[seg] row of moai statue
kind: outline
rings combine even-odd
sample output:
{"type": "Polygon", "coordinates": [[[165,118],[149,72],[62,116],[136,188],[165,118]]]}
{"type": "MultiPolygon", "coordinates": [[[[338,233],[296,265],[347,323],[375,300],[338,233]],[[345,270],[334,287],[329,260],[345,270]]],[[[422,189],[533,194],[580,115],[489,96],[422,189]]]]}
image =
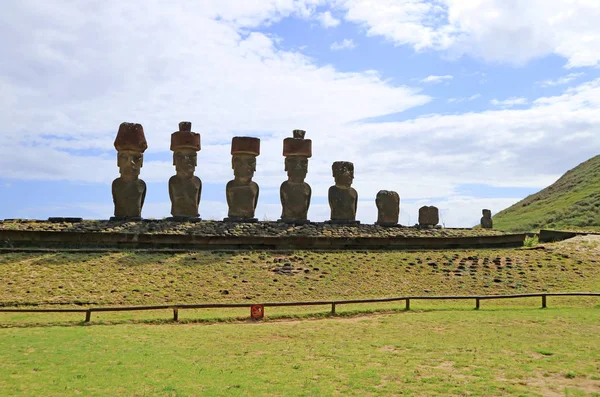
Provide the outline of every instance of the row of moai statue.
{"type": "MultiPolygon", "coordinates": [[[[112,192],[115,209],[113,220],[140,220],[146,194],[146,184],[139,177],[147,144],[142,125],[133,123],[121,123],[114,145],[118,153],[118,165],[121,176],[112,183],[112,192]]],[[[191,131],[191,122],[180,122],[178,131],[172,133],[170,149],[173,153],[173,164],[177,172],[169,181],[169,194],[171,202],[171,221],[200,221],[198,212],[203,182],[194,174],[197,163],[197,154],[201,149],[200,134],[191,131]]],[[[308,160],[312,155],[312,141],[305,138],[305,130],[293,130],[293,137],[283,139],[283,153],[288,179],[281,184],[280,191],[282,209],[281,222],[296,224],[310,223],[307,216],[312,194],[311,188],[305,181],[308,170],[308,160]]],[[[223,221],[238,222],[256,222],[255,213],[259,195],[259,186],[252,179],[256,170],[256,159],[260,154],[260,139],[253,137],[233,137],[231,146],[232,166],[234,178],[226,184],[228,215],[223,221]]],[[[358,195],[352,184],[354,177],[354,164],[347,161],[337,161],[331,166],[335,184],[329,188],[328,195],[331,214],[329,224],[360,224],[356,219],[358,195]]],[[[398,225],[400,201],[398,192],[382,190],[376,196],[378,215],[377,225],[392,226],[398,225]]],[[[440,221],[437,207],[427,206],[419,209],[419,225],[423,227],[435,227],[440,221]]]]}

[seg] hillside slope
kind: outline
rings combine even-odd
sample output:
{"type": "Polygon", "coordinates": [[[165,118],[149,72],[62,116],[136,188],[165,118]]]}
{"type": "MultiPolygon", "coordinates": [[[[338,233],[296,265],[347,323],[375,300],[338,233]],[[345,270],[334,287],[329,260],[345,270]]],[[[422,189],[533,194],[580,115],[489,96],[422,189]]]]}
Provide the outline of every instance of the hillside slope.
{"type": "Polygon", "coordinates": [[[542,228],[600,228],[600,154],[584,162],[567,172],[553,184],[537,193],[529,196],[510,207],[493,216],[494,228],[509,231],[527,231],[542,228]]]}

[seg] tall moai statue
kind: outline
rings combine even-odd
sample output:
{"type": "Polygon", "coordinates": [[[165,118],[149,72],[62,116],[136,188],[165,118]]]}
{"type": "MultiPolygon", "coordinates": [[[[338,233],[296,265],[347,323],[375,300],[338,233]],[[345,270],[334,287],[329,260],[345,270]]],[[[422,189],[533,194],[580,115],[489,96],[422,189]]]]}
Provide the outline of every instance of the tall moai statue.
{"type": "Polygon", "coordinates": [[[170,148],[173,152],[173,164],[176,169],[176,175],[172,176],[169,181],[169,194],[172,206],[171,207],[172,220],[183,221],[199,220],[199,211],[198,211],[202,187],[202,181],[194,174],[197,163],[197,152],[201,150],[201,139],[200,134],[191,131],[191,122],[179,122],[179,131],[175,132],[171,135],[171,144],[170,148]]]}
{"type": "Polygon", "coordinates": [[[139,178],[140,170],[143,165],[143,153],[147,148],[147,144],[142,125],[133,123],[124,122],[120,125],[114,145],[118,152],[117,161],[121,176],[113,181],[112,186],[112,193],[115,210],[114,217],[110,220],[141,220],[141,213],[145,198],[146,192],[146,185],[144,181],[139,178]]]}
{"type": "Polygon", "coordinates": [[[328,223],[337,224],[359,224],[360,222],[355,220],[356,214],[358,198],[357,191],[351,187],[354,177],[354,166],[352,162],[344,161],[337,161],[332,164],[332,171],[335,181],[335,185],[330,187],[328,193],[328,198],[331,211],[331,219],[328,223]]]}
{"type": "Polygon", "coordinates": [[[482,217],[480,221],[481,225],[481,228],[491,229],[493,228],[493,224],[491,210],[487,209],[483,209],[482,212],[483,217],[482,217]]]}
{"type": "Polygon", "coordinates": [[[400,198],[397,192],[393,191],[382,190],[377,193],[376,200],[376,205],[378,209],[378,218],[376,224],[382,226],[394,226],[398,225],[400,206],[400,198]]]}
{"type": "Polygon", "coordinates": [[[308,171],[308,160],[312,155],[312,143],[310,139],[304,139],[305,131],[301,130],[293,130],[293,138],[285,138],[283,142],[283,156],[285,156],[285,170],[288,176],[288,180],[283,182],[280,188],[280,197],[282,205],[282,213],[280,221],[285,223],[302,224],[308,223],[307,214],[310,204],[312,190],[308,184],[304,182],[308,171]]]}
{"type": "Polygon", "coordinates": [[[234,173],[234,179],[228,182],[226,189],[226,194],[228,206],[228,217],[223,221],[236,222],[258,222],[254,216],[259,194],[259,186],[252,180],[256,167],[256,158],[260,153],[260,139],[252,137],[234,137],[232,140],[231,152],[232,158],[232,166],[234,173]]]}
{"type": "Polygon", "coordinates": [[[418,220],[420,228],[434,228],[439,222],[439,211],[437,207],[433,206],[424,206],[419,209],[419,216],[418,220]]]}

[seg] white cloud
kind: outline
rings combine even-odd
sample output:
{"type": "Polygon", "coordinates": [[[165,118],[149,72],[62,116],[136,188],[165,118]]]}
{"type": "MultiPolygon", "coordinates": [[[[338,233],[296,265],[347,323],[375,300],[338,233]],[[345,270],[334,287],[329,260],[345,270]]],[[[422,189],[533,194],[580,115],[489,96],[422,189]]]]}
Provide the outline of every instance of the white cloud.
{"type": "Polygon", "coordinates": [[[369,36],[382,36],[398,45],[411,45],[418,51],[427,49],[444,50],[456,56],[467,54],[491,61],[498,61],[521,65],[532,59],[551,54],[556,54],[567,59],[566,67],[597,66],[600,62],[600,2],[593,0],[529,0],[525,1],[485,0],[470,1],[458,0],[378,0],[375,6],[371,0],[339,0],[335,3],[346,12],[345,19],[363,26],[369,36]]]}
{"type": "Polygon", "coordinates": [[[320,13],[317,15],[317,19],[321,24],[324,28],[336,27],[340,24],[340,20],[332,16],[330,11],[325,11],[327,12],[320,13]]]}
{"type": "Polygon", "coordinates": [[[493,105],[502,107],[506,108],[511,107],[525,105],[528,103],[527,99],[523,97],[513,97],[503,100],[493,99],[489,102],[493,105]]]}
{"type": "Polygon", "coordinates": [[[536,83],[542,87],[548,87],[562,85],[567,84],[576,79],[584,75],[586,73],[581,72],[579,73],[570,73],[565,76],[562,77],[554,80],[546,80],[538,82],[536,83]]]}
{"type": "Polygon", "coordinates": [[[352,49],[356,47],[356,45],[352,39],[345,39],[341,42],[335,42],[331,44],[330,48],[335,51],[338,50],[348,49],[352,49]]]}
{"type": "Polygon", "coordinates": [[[457,103],[474,101],[475,100],[481,98],[481,94],[474,94],[469,97],[455,98],[451,98],[447,99],[447,102],[450,103],[457,103]]]}
{"type": "Polygon", "coordinates": [[[246,30],[261,20],[268,22],[292,13],[310,9],[315,1],[245,1],[243,6],[233,7],[234,2],[188,3],[184,6],[165,7],[162,2],[143,1],[144,18],[130,18],[141,7],[117,2],[99,2],[95,12],[89,12],[85,3],[67,3],[48,0],[42,8],[36,1],[11,3],[1,26],[0,42],[5,60],[0,66],[0,88],[6,101],[0,111],[0,125],[4,139],[40,142],[42,135],[50,136],[54,148],[92,148],[109,150],[119,124],[123,121],[135,121],[144,124],[150,151],[168,151],[168,138],[181,120],[192,120],[195,131],[203,133],[203,143],[223,143],[238,133],[282,134],[294,128],[340,123],[404,110],[428,102],[429,98],[408,87],[392,86],[373,72],[343,73],[328,65],[319,66],[299,52],[281,51],[271,36],[246,30]]]}
{"type": "Polygon", "coordinates": [[[431,75],[419,81],[423,83],[428,83],[435,84],[440,83],[444,81],[453,79],[453,75],[431,75]]]}

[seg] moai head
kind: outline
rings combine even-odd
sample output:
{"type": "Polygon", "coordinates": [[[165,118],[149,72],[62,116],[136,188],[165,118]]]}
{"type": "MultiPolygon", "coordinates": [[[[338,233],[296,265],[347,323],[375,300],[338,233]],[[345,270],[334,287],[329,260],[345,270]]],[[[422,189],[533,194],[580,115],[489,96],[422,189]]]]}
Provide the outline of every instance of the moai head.
{"type": "Polygon", "coordinates": [[[352,162],[344,161],[337,161],[332,164],[332,168],[333,176],[335,180],[335,185],[338,187],[349,188],[353,182],[354,176],[354,166],[352,162]]]}
{"type": "Polygon", "coordinates": [[[176,168],[177,175],[182,176],[189,177],[193,176],[197,163],[197,152],[201,150],[200,139],[200,134],[191,131],[191,122],[179,122],[179,131],[175,132],[171,135],[171,150],[174,152],[173,157],[173,164],[176,168]]]}
{"type": "Polygon", "coordinates": [[[308,171],[308,160],[312,155],[312,142],[308,139],[304,139],[305,131],[301,130],[293,130],[293,138],[285,138],[283,144],[283,156],[285,156],[285,171],[287,172],[289,181],[298,182],[303,182],[308,171]]]}
{"type": "Polygon", "coordinates": [[[233,137],[231,151],[232,159],[232,167],[234,171],[235,179],[240,181],[247,182],[251,180],[256,170],[256,158],[260,153],[260,139],[252,137],[233,137]]]}
{"type": "Polygon", "coordinates": [[[491,215],[491,210],[487,209],[483,209],[482,211],[483,217],[487,219],[487,218],[491,218],[492,214],[491,215]]]}
{"type": "Polygon", "coordinates": [[[376,200],[376,205],[378,209],[378,217],[377,224],[387,224],[389,225],[398,223],[400,202],[400,198],[397,192],[384,190],[382,190],[377,193],[376,200]]]}
{"type": "Polygon", "coordinates": [[[120,170],[121,177],[127,179],[134,180],[138,178],[141,169],[143,165],[143,153],[147,148],[147,144],[142,125],[133,123],[124,122],[120,125],[117,136],[114,143],[115,148],[118,152],[117,159],[117,164],[120,170]]]}

